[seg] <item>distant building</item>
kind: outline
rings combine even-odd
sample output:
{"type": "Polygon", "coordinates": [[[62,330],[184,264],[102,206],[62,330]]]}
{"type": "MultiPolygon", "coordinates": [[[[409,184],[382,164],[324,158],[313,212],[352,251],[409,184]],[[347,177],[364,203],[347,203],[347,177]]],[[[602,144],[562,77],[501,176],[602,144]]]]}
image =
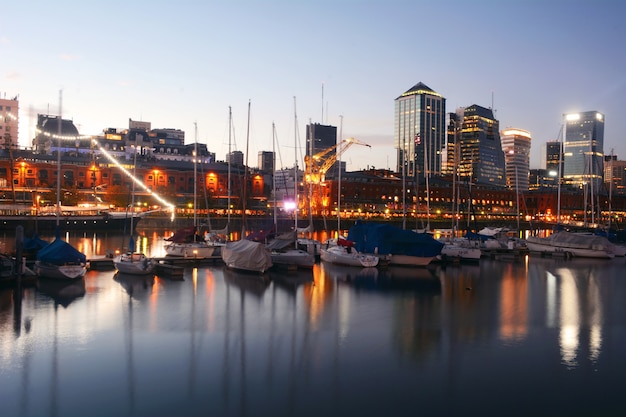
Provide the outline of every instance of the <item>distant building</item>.
{"type": "Polygon", "coordinates": [[[492,110],[476,105],[472,105],[456,112],[462,115],[462,131],[460,135],[459,146],[460,151],[459,162],[459,174],[462,179],[487,185],[502,186],[506,184],[504,151],[503,153],[499,131],[499,122],[495,119],[492,110]]]}
{"type": "Polygon", "coordinates": [[[274,171],[274,152],[264,151],[258,151],[258,169],[263,172],[270,173],[274,171]]]}
{"type": "Polygon", "coordinates": [[[589,111],[580,113],[565,114],[565,127],[563,151],[564,157],[564,170],[563,179],[565,183],[582,187],[589,183],[597,190],[602,182],[604,155],[603,149],[604,133],[604,115],[596,111],[589,111]]]}
{"type": "Polygon", "coordinates": [[[305,154],[310,157],[311,153],[314,155],[320,152],[336,145],[337,143],[337,129],[335,126],[327,125],[323,125],[316,123],[307,125],[306,136],[306,150],[305,154]]]}
{"type": "Polygon", "coordinates": [[[60,146],[63,152],[67,152],[70,149],[75,148],[77,152],[81,150],[85,151],[89,151],[91,147],[91,140],[80,136],[79,132],[72,120],[66,119],[62,119],[61,116],[54,116],[39,114],[37,115],[36,135],[33,141],[33,147],[36,153],[47,155],[52,154],[54,148],[55,152],[60,146]]]}
{"type": "Polygon", "coordinates": [[[0,98],[0,148],[5,149],[15,149],[18,147],[19,103],[17,96],[11,99],[0,98]]]}
{"type": "Polygon", "coordinates": [[[133,129],[142,130],[148,133],[151,129],[151,124],[150,122],[140,121],[136,121],[129,118],[129,129],[133,129]]]}
{"type": "Polygon", "coordinates": [[[399,96],[395,100],[394,141],[397,152],[397,171],[403,173],[407,177],[425,177],[426,172],[430,175],[439,175],[442,171],[442,162],[441,153],[444,147],[446,135],[446,119],[445,98],[424,84],[420,82],[399,96]]]}
{"type": "Polygon", "coordinates": [[[626,161],[618,160],[616,155],[605,155],[604,172],[604,180],[607,190],[616,194],[626,194],[626,161]]]}
{"type": "Polygon", "coordinates": [[[518,191],[527,191],[529,184],[529,168],[530,160],[531,136],[530,132],[520,129],[508,128],[501,131],[501,142],[505,160],[506,182],[507,188],[518,191]]]}
{"type": "Polygon", "coordinates": [[[243,166],[244,164],[244,156],[243,152],[235,150],[237,151],[235,151],[229,152],[231,153],[226,155],[226,161],[235,166],[243,166]]]}
{"type": "Polygon", "coordinates": [[[556,177],[563,174],[562,142],[558,141],[548,141],[545,148],[546,154],[546,162],[545,169],[549,172],[551,176],[556,177]]]}

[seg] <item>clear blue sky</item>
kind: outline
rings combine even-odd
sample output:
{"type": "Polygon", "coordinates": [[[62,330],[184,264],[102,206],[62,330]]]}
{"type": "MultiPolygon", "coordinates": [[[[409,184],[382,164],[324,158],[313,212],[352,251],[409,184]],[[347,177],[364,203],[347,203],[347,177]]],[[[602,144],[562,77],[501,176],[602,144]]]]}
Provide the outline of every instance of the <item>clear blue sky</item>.
{"type": "Polygon", "coordinates": [[[543,144],[558,137],[564,112],[596,110],[606,114],[605,154],[613,149],[620,159],[626,159],[626,118],[622,113],[626,96],[626,2],[617,0],[439,1],[406,0],[226,1],[27,1],[3,4],[0,29],[0,94],[20,97],[20,145],[28,145],[33,137],[37,113],[58,114],[59,91],[63,90],[62,115],[73,120],[82,134],[97,134],[107,127],[127,128],[129,118],[151,122],[153,128],[177,128],[186,131],[186,143],[194,143],[194,121],[198,127],[198,140],[223,159],[228,149],[228,106],[232,106],[235,131],[233,149],[246,151],[247,110],[251,100],[249,164],[256,167],[258,150],[272,150],[272,121],[276,126],[280,155],[279,166],[294,165],[294,96],[296,101],[300,142],[304,143],[306,124],[310,121],[342,126],[343,137],[354,136],[372,147],[353,146],[342,156],[351,171],[373,166],[395,168],[396,158],[393,143],[394,98],[421,81],[447,98],[447,111],[474,104],[495,108],[501,126],[528,129],[532,135],[531,168],[540,167],[543,144]]]}

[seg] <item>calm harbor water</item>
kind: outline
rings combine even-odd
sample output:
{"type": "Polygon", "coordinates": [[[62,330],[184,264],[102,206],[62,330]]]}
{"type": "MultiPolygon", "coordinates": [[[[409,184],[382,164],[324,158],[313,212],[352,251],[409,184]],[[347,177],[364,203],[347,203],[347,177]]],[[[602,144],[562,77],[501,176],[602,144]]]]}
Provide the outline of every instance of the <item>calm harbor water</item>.
{"type": "MultiPolygon", "coordinates": [[[[184,281],[117,276],[114,271],[89,271],[82,282],[62,287],[41,281],[17,294],[11,287],[0,289],[0,414],[4,416],[193,416],[466,415],[626,415],[623,389],[626,372],[626,288],[624,257],[608,261],[550,259],[531,256],[520,262],[483,259],[476,265],[433,266],[426,269],[358,269],[317,264],[312,272],[273,272],[265,277],[234,272],[217,265],[185,268],[184,281]]],[[[80,236],[69,237],[100,254],[121,236],[80,236]]],[[[162,250],[162,238],[148,238],[146,245],[154,256],[162,250]]]]}

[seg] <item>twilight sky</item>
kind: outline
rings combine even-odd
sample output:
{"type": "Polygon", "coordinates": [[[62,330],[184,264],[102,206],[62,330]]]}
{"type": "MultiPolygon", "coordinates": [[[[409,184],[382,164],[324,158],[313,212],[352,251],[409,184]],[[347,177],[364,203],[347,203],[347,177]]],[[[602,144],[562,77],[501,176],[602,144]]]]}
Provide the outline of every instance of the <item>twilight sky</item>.
{"type": "Polygon", "coordinates": [[[214,0],[34,1],[24,0],[3,4],[0,31],[0,93],[5,99],[19,94],[21,118],[19,140],[21,147],[31,144],[38,113],[58,114],[61,89],[63,117],[72,119],[82,134],[97,134],[110,127],[127,128],[129,119],[152,122],[152,128],[176,128],[186,131],[186,143],[194,142],[194,122],[198,128],[198,140],[223,160],[228,150],[228,106],[232,106],[234,130],[232,149],[246,151],[248,101],[251,102],[248,164],[256,167],[258,150],[272,150],[272,122],[277,126],[277,166],[293,166],[296,138],[302,147],[308,121],[340,126],[343,137],[354,136],[372,147],[353,146],[342,156],[351,171],[373,167],[395,169],[396,155],[393,146],[394,99],[420,81],[447,98],[447,112],[473,104],[494,108],[501,127],[524,128],[532,133],[531,168],[541,168],[544,143],[558,138],[563,113],[596,110],[606,115],[604,152],[626,160],[626,118],[619,112],[626,107],[626,2],[618,0],[475,0],[363,0],[214,0]]]}

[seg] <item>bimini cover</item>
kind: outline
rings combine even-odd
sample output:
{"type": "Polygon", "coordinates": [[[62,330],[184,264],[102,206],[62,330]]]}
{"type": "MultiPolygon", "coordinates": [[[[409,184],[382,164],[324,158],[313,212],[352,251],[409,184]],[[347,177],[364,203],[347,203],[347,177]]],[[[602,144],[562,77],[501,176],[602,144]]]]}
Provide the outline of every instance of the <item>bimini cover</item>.
{"type": "Polygon", "coordinates": [[[62,265],[70,263],[81,264],[86,262],[86,255],[77,250],[73,246],[59,238],[55,238],[50,244],[38,251],[37,256],[37,260],[43,262],[56,265],[62,265]]]}
{"type": "Polygon", "coordinates": [[[222,258],[226,265],[233,268],[254,271],[264,272],[272,266],[271,256],[264,244],[245,239],[228,243],[221,248],[222,252],[222,258]]]}
{"type": "Polygon", "coordinates": [[[444,244],[436,240],[429,233],[418,233],[408,230],[404,230],[388,224],[367,223],[359,221],[349,229],[348,240],[355,242],[355,246],[358,251],[364,253],[375,253],[383,255],[402,255],[424,257],[433,257],[440,254],[444,244]]]}

